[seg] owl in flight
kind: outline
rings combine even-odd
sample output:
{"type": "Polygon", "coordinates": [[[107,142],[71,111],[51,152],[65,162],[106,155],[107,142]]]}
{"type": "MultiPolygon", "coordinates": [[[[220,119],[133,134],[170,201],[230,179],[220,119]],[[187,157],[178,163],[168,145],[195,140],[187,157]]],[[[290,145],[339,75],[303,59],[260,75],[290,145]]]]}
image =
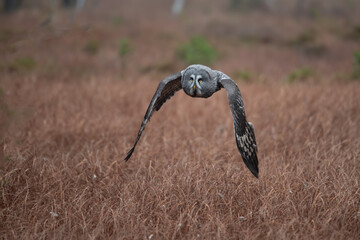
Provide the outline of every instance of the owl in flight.
{"type": "Polygon", "coordinates": [[[134,145],[127,154],[125,161],[128,161],[134,151],[135,148],[147,123],[154,112],[159,110],[164,103],[175,94],[178,90],[183,89],[186,94],[192,97],[198,97],[207,98],[222,88],[226,90],[230,107],[232,113],[236,144],[239,151],[245,164],[254,176],[258,177],[259,172],[258,168],[257,147],[255,137],[254,128],[251,122],[247,122],[245,114],[244,106],[239,88],[233,80],[225,74],[219,71],[210,69],[208,66],[198,65],[191,65],[184,70],[169,76],[162,81],[160,83],[150,103],[143,120],[134,145]]]}

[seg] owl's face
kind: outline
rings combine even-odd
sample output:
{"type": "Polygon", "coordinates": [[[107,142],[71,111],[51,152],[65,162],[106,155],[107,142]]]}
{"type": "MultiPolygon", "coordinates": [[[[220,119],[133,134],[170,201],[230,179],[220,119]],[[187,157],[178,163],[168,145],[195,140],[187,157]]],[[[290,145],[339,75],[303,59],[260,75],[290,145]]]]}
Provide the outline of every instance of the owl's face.
{"type": "Polygon", "coordinates": [[[211,78],[210,74],[206,69],[202,69],[198,67],[190,67],[184,72],[182,80],[182,87],[186,94],[192,97],[201,97],[205,98],[209,97],[215,92],[217,87],[217,83],[216,80],[211,78]]]}

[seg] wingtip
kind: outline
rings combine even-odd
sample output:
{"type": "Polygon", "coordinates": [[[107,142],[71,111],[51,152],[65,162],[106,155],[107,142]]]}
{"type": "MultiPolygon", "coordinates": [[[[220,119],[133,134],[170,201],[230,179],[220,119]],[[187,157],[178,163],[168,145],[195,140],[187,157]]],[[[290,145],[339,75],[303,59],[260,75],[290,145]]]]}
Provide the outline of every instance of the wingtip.
{"type": "Polygon", "coordinates": [[[127,162],[130,158],[134,150],[134,147],[131,149],[130,150],[127,154],[127,155],[124,159],[125,162],[127,162]]]}
{"type": "Polygon", "coordinates": [[[249,168],[252,174],[257,178],[259,178],[259,171],[257,158],[256,157],[255,165],[251,168],[249,168]]]}
{"type": "Polygon", "coordinates": [[[257,178],[259,178],[259,172],[257,171],[251,171],[252,174],[257,178]]]}
{"type": "Polygon", "coordinates": [[[249,159],[243,158],[243,159],[245,163],[245,164],[252,174],[257,178],[259,178],[259,172],[257,156],[255,155],[256,156],[252,159],[251,160],[253,161],[249,161],[249,159]]]}

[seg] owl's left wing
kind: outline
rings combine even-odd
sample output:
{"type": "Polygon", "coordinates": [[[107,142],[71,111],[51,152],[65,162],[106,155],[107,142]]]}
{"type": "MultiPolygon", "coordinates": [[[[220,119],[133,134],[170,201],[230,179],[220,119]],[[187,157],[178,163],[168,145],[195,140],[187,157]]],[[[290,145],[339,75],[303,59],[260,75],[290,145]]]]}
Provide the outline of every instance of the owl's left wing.
{"type": "Polygon", "coordinates": [[[235,82],[226,75],[222,73],[219,82],[221,86],[225,88],[227,94],[230,107],[233,117],[234,128],[236,144],[244,162],[253,175],[258,178],[259,169],[258,168],[257,147],[255,137],[254,129],[252,124],[246,120],[244,105],[243,103],[241,94],[239,89],[235,82]]]}
{"type": "Polygon", "coordinates": [[[169,76],[160,82],[156,91],[149,105],[143,120],[135,142],[133,146],[127,154],[126,158],[125,156],[125,161],[128,161],[134,151],[136,146],[147,123],[150,119],[152,115],[155,111],[158,111],[165,102],[170,98],[179,90],[182,88],[181,81],[182,76],[182,72],[179,72],[169,76]]]}

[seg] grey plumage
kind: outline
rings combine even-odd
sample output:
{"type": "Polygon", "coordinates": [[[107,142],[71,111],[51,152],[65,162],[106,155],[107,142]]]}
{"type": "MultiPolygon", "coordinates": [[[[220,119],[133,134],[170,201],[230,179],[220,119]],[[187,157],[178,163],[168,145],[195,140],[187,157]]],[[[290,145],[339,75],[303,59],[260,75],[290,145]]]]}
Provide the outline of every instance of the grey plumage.
{"type": "Polygon", "coordinates": [[[159,110],[164,103],[175,94],[178,90],[183,89],[186,94],[192,97],[199,97],[208,98],[214,93],[222,88],[226,90],[230,107],[233,117],[234,128],[236,144],[239,151],[245,164],[256,178],[259,172],[258,168],[257,148],[253,124],[246,121],[245,110],[240,91],[235,82],[225,74],[221,72],[202,65],[191,65],[184,70],[167,77],[162,81],[160,83],[150,103],[133,146],[126,156],[125,161],[128,161],[134,151],[135,148],[147,123],[154,112],[159,110]]]}

